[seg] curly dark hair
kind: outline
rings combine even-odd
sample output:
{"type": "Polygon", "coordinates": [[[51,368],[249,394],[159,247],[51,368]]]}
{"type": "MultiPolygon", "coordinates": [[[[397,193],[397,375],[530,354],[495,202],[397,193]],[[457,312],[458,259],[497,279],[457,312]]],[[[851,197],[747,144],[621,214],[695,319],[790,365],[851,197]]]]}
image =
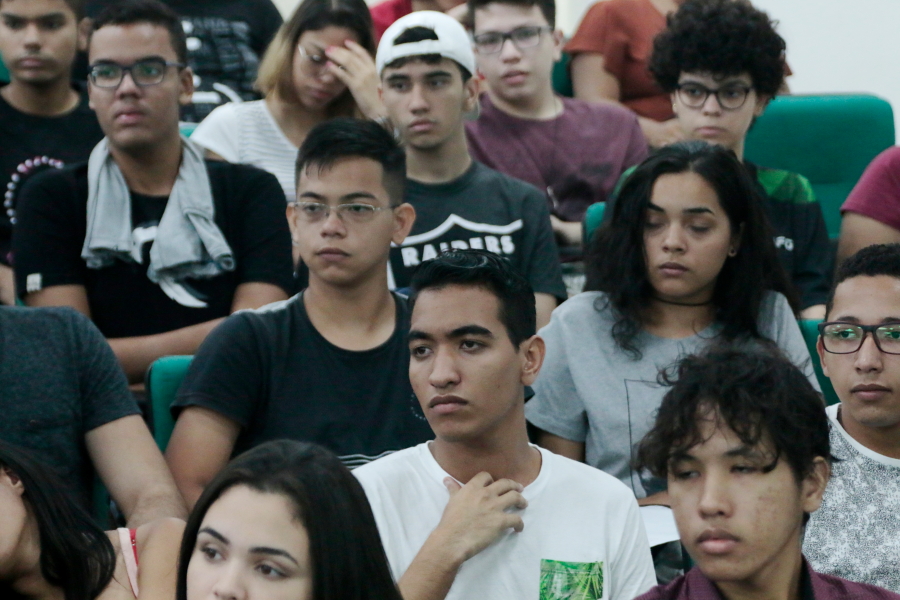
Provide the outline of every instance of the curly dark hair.
{"type": "Polygon", "coordinates": [[[667,477],[672,461],[703,441],[700,425],[702,417],[715,415],[720,422],[735,432],[743,444],[752,447],[769,442],[774,453],[771,469],[784,456],[798,482],[811,473],[817,456],[831,461],[828,419],[821,396],[813,387],[804,373],[780,353],[773,343],[762,343],[751,349],[726,344],[714,346],[702,354],[683,358],[674,370],[661,374],[660,381],[671,386],[662,401],[653,427],[639,444],[636,467],[648,470],[658,477],[667,477]]]}
{"type": "Polygon", "coordinates": [[[900,244],[894,243],[892,244],[880,244],[868,246],[861,249],[855,254],[843,261],[836,272],[826,305],[826,319],[833,307],[835,291],[839,284],[848,279],[860,276],[888,276],[900,279],[900,244]]]}
{"type": "Polygon", "coordinates": [[[638,166],[624,182],[613,207],[611,218],[602,225],[589,244],[585,262],[586,291],[604,291],[617,319],[611,333],[619,346],[638,360],[642,353],[633,341],[642,328],[642,318],[652,299],[654,291],[648,278],[645,251],[644,233],[647,209],[656,179],[665,174],[693,172],[704,178],[715,191],[733,231],[741,230],[741,242],[736,255],[727,259],[716,281],[713,297],[717,321],[722,325],[721,338],[728,340],[744,336],[759,337],[757,321],[764,297],[769,290],[783,293],[796,314],[798,307],[796,295],[777,256],[772,234],[757,187],[732,151],[700,141],[688,141],[661,148],[638,166]]]}
{"type": "Polygon", "coordinates": [[[653,51],[648,66],[651,73],[664,91],[673,92],[677,87],[681,73],[707,73],[717,76],[735,76],[745,72],[749,74],[758,94],[773,97],[783,85],[785,73],[785,41],[775,30],[775,24],[766,13],[755,8],[747,0],[687,0],[676,12],[667,17],[668,27],[655,38],[653,51]]]}

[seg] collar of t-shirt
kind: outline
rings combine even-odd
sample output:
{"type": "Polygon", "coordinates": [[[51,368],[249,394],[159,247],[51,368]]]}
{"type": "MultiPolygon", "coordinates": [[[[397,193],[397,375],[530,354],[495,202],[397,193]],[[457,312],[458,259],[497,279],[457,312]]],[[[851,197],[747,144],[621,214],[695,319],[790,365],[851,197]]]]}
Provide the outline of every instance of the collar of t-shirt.
{"type": "MultiPolygon", "coordinates": [[[[681,586],[681,592],[678,596],[678,600],[724,600],[724,598],[714,583],[703,574],[697,566],[686,574],[686,585],[681,586]]],[[[812,579],[812,570],[804,557],[801,568],[800,593],[799,600],[831,600],[831,598],[819,598],[815,596],[812,579]]]]}
{"type": "Polygon", "coordinates": [[[471,165],[463,174],[456,178],[447,182],[435,183],[427,183],[407,178],[407,189],[434,195],[451,195],[456,194],[470,187],[474,184],[480,170],[487,168],[477,161],[473,159],[471,165]]]}
{"type": "MultiPolygon", "coordinates": [[[[528,501],[534,500],[547,485],[548,480],[552,477],[554,455],[548,451],[544,450],[533,444],[528,444],[541,453],[541,467],[537,478],[525,488],[522,494],[528,501]]],[[[424,468],[438,485],[444,487],[443,480],[449,477],[461,485],[465,485],[451,476],[438,464],[430,448],[432,442],[428,441],[419,445],[417,449],[424,468]]]]}
{"type": "MultiPolygon", "coordinates": [[[[843,427],[839,420],[839,416],[841,408],[841,403],[829,405],[826,409],[831,424],[851,448],[866,458],[887,466],[895,468],[900,468],[900,459],[891,458],[878,453],[865,446],[852,437],[843,427]]],[[[850,456],[840,456],[834,453],[839,449],[833,448],[832,452],[836,459],[848,459],[853,458],[850,456]]]]}
{"type": "Polygon", "coordinates": [[[554,129],[559,126],[558,122],[564,115],[568,108],[567,99],[557,94],[554,95],[562,102],[563,108],[559,115],[549,119],[532,119],[524,118],[509,114],[497,107],[493,102],[489,94],[486,92],[480,96],[481,110],[482,117],[493,121],[498,122],[511,128],[520,128],[524,126],[535,128],[541,128],[554,129]]]}

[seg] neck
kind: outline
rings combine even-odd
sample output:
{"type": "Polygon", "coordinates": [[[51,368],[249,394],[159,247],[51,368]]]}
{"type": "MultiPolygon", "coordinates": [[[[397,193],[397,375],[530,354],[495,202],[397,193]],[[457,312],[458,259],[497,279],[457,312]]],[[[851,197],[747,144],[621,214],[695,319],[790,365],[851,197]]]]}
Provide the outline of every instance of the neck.
{"type": "Polygon", "coordinates": [[[730,148],[735,154],[739,162],[743,162],[744,158],[744,152],[745,140],[742,138],[734,147],[730,148]]]}
{"type": "Polygon", "coordinates": [[[438,464],[451,476],[464,484],[480,472],[488,472],[495,481],[502,479],[510,479],[526,486],[533,482],[540,473],[541,463],[540,453],[529,445],[526,430],[523,396],[522,403],[513,414],[492,431],[475,440],[470,439],[455,441],[445,440],[438,435],[429,447],[438,464]]]}
{"type": "Polygon", "coordinates": [[[43,576],[40,564],[40,544],[37,523],[29,509],[27,522],[17,547],[17,561],[8,574],[12,589],[24,597],[39,600],[64,600],[65,595],[62,589],[48,583],[43,576]]]}
{"type": "Polygon", "coordinates": [[[798,536],[790,545],[790,556],[777,556],[763,569],[749,580],[737,582],[718,583],[716,586],[726,600],[799,600],[801,591],[801,580],[803,563],[798,536]]]}
{"type": "Polygon", "coordinates": [[[844,411],[842,406],[838,408],[838,420],[846,432],[855,440],[872,451],[884,456],[895,459],[900,459],[900,423],[893,426],[881,428],[865,426],[852,418],[844,411]]]}
{"type": "Polygon", "coordinates": [[[407,175],[410,179],[424,183],[446,183],[459,177],[467,171],[472,163],[467,146],[464,129],[460,129],[454,136],[439,146],[432,148],[423,149],[407,146],[407,175]]]}
{"type": "Polygon", "coordinates": [[[561,115],[564,109],[563,102],[554,93],[549,85],[543,92],[532,97],[520,99],[515,102],[507,101],[489,89],[488,93],[493,104],[500,110],[512,116],[524,119],[543,120],[553,119],[561,115]]]}
{"type": "Polygon", "coordinates": [[[646,312],[644,329],[657,336],[667,338],[678,338],[689,337],[704,329],[713,322],[715,315],[715,309],[711,302],[701,303],[684,303],[678,304],[668,301],[653,299],[646,312]]]}
{"type": "Polygon", "coordinates": [[[172,190],[180,168],[182,157],[181,138],[177,135],[173,135],[163,143],[156,146],[127,151],[115,148],[110,143],[110,153],[121,171],[130,190],[137,193],[154,196],[168,196],[172,190]]]}
{"type": "Polygon", "coordinates": [[[280,129],[292,144],[299,147],[311,129],[326,119],[325,111],[310,111],[297,102],[288,102],[282,99],[278,94],[273,92],[265,97],[266,105],[280,129]]]}
{"type": "Polygon", "coordinates": [[[36,86],[14,80],[0,90],[0,95],[14,108],[19,111],[30,115],[42,117],[53,117],[63,115],[73,110],[79,104],[79,94],[71,87],[68,75],[43,86],[36,86]]]}

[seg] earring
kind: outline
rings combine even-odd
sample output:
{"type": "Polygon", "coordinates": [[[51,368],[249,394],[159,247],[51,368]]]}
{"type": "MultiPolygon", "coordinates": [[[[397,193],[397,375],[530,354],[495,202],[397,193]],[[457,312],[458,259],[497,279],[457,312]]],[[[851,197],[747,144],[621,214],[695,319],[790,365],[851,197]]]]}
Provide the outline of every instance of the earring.
{"type": "Polygon", "coordinates": [[[292,244],[294,247],[298,247],[300,246],[300,242],[296,238],[292,238],[292,244]]]}
{"type": "Polygon", "coordinates": [[[729,257],[733,257],[736,256],[737,252],[736,248],[733,247],[729,250],[728,255],[729,257]]]}

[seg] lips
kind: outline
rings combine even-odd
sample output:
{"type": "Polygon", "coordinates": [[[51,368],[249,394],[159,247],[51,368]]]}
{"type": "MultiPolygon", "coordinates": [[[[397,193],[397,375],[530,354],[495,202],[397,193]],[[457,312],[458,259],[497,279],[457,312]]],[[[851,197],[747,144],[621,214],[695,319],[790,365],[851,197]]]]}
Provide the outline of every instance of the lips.
{"type": "Polygon", "coordinates": [[[711,529],[703,532],[696,540],[698,546],[705,554],[720,555],[730,553],[737,546],[740,541],[738,537],[723,529],[711,529]]]}
{"type": "Polygon", "coordinates": [[[434,120],[426,119],[416,119],[410,123],[408,127],[411,132],[426,132],[430,131],[434,128],[435,124],[434,120]]]}
{"type": "Polygon", "coordinates": [[[516,84],[524,82],[528,75],[526,71],[514,70],[506,73],[501,76],[502,80],[508,84],[516,84]]]}
{"type": "Polygon", "coordinates": [[[45,68],[48,64],[48,60],[38,57],[25,57],[15,61],[15,66],[22,69],[32,69],[45,68]]]}
{"type": "Polygon", "coordinates": [[[142,120],[145,115],[144,111],[133,107],[116,110],[113,114],[113,118],[117,123],[125,125],[134,124],[142,120]]]}
{"type": "Polygon", "coordinates": [[[893,390],[883,385],[875,383],[871,383],[869,384],[859,384],[853,387],[851,391],[857,398],[868,401],[875,401],[880,399],[893,390]]]}
{"type": "Polygon", "coordinates": [[[696,129],[696,132],[700,137],[707,138],[720,136],[725,130],[722,128],[710,126],[700,127],[696,129]]]}
{"type": "Polygon", "coordinates": [[[325,260],[334,261],[341,260],[349,256],[349,254],[341,249],[328,247],[318,250],[315,255],[325,260]]]}
{"type": "Polygon", "coordinates": [[[688,271],[688,268],[676,262],[666,262],[658,267],[659,271],[665,276],[673,277],[677,277],[682,275],[688,271]]]}
{"type": "Polygon", "coordinates": [[[462,409],[468,402],[458,396],[448,395],[433,397],[428,405],[431,410],[439,415],[445,415],[454,413],[462,409]]]}

